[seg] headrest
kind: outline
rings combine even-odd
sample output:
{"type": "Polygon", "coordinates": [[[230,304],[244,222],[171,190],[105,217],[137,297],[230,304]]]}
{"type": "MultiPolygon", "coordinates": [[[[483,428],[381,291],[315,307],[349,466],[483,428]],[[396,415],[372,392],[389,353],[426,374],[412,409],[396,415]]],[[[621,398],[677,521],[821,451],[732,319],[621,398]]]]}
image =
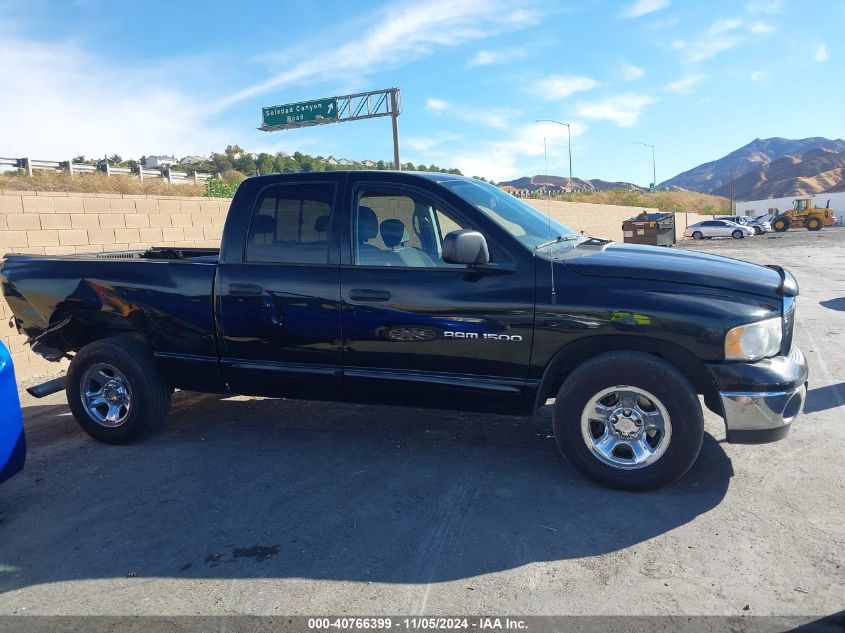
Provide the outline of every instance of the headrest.
{"type": "Polygon", "coordinates": [[[251,229],[251,233],[254,235],[259,234],[265,234],[274,233],[276,226],[276,221],[274,217],[269,215],[258,215],[253,218],[251,229]]]}
{"type": "Polygon", "coordinates": [[[357,222],[358,232],[358,241],[363,242],[375,238],[378,234],[379,229],[378,220],[375,212],[370,207],[364,206],[359,206],[358,211],[358,218],[357,222]]]}
{"type": "Polygon", "coordinates": [[[328,231],[329,227],[330,217],[329,215],[320,215],[315,221],[314,228],[316,232],[322,233],[328,231]]]}
{"type": "Polygon", "coordinates": [[[380,226],[380,234],[385,245],[389,248],[394,248],[409,240],[409,235],[403,222],[397,219],[389,219],[382,222],[380,226]]]}

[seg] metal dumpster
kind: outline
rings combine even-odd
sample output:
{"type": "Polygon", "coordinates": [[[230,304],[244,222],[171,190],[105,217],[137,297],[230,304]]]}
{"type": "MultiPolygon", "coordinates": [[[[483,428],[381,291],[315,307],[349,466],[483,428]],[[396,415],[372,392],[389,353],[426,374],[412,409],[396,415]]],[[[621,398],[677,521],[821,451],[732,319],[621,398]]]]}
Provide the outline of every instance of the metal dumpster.
{"type": "Polygon", "coordinates": [[[635,217],[624,221],[622,225],[624,242],[638,244],[664,246],[671,246],[676,243],[675,234],[675,221],[673,213],[648,213],[644,212],[635,217]]]}

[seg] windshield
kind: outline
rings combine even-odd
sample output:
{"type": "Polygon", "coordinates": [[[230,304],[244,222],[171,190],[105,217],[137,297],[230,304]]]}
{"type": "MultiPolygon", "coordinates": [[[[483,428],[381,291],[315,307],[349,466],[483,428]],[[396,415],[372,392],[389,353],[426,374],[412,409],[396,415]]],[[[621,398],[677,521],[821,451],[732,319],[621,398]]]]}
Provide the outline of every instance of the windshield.
{"type": "Polygon", "coordinates": [[[583,239],[576,232],[539,211],[530,205],[492,185],[483,182],[457,181],[446,181],[443,185],[481,211],[528,247],[534,249],[545,246],[571,248],[583,239]],[[570,239],[557,242],[559,236],[569,237],[570,239]]]}

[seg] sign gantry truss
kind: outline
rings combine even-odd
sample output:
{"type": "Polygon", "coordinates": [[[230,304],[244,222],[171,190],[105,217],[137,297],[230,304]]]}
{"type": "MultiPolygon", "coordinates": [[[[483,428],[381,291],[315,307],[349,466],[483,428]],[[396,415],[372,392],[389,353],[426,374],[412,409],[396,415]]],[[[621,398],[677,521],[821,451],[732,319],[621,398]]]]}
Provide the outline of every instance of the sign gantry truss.
{"type": "Polygon", "coordinates": [[[394,150],[394,164],[396,169],[400,169],[398,135],[398,116],[401,112],[401,93],[397,87],[372,91],[262,108],[262,125],[257,129],[268,132],[279,131],[388,116],[392,118],[394,150]]]}

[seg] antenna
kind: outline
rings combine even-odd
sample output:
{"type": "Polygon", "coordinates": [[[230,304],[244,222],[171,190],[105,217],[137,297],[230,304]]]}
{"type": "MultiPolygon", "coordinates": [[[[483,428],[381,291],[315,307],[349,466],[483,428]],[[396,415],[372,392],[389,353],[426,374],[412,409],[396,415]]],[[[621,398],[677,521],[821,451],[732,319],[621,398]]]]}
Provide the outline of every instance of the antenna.
{"type": "MultiPolygon", "coordinates": [[[[556,295],[554,275],[554,260],[550,257],[551,289],[551,303],[556,304],[556,295]]],[[[549,177],[548,162],[546,136],[544,139],[544,152],[547,194],[548,196],[549,177]]],[[[552,232],[551,225],[551,200],[549,195],[547,202],[547,211],[549,234],[550,237],[552,232]]]]}

